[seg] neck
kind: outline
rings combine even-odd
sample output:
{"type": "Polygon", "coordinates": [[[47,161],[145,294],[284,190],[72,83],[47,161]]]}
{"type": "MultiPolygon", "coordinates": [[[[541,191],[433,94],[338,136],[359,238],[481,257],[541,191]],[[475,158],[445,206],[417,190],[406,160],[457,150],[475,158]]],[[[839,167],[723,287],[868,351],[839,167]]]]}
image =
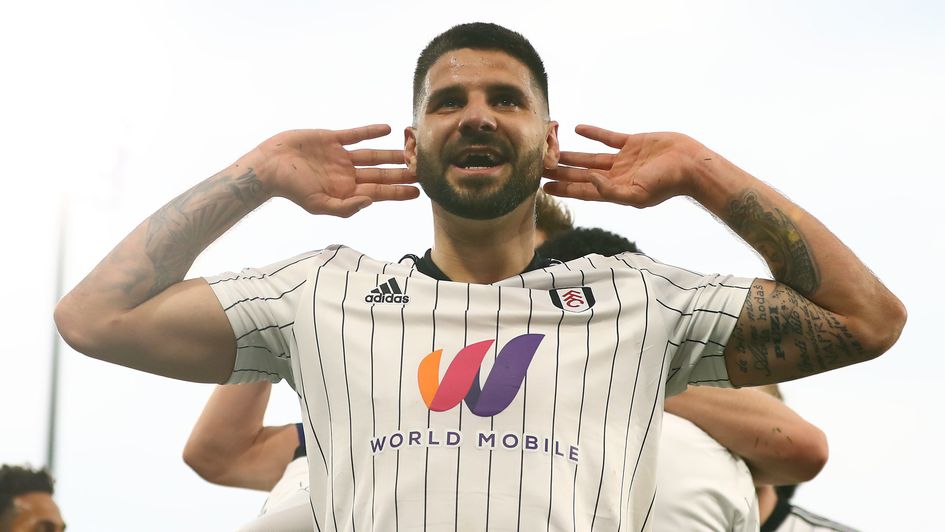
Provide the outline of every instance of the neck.
{"type": "Polygon", "coordinates": [[[756,487],[756,492],[758,500],[759,518],[761,523],[765,523],[773,511],[778,501],[778,497],[774,487],[770,485],[764,485],[756,487]]]}
{"type": "Polygon", "coordinates": [[[433,261],[453,281],[483,284],[492,283],[521,273],[530,262],[534,254],[535,225],[534,220],[534,195],[512,211],[498,218],[489,220],[472,220],[455,216],[445,211],[437,204],[433,203],[434,227],[434,245],[431,253],[433,261]]]}

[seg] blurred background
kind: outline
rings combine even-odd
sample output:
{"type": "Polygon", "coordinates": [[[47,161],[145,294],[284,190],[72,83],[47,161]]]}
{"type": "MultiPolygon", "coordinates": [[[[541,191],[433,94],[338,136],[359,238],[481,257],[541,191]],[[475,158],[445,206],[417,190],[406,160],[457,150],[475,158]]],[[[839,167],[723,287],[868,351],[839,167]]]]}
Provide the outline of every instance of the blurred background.
{"type": "MultiPolygon", "coordinates": [[[[416,56],[429,39],[453,24],[478,20],[497,22],[524,33],[542,54],[549,73],[552,117],[560,122],[563,149],[599,150],[572,132],[575,124],[588,123],[624,132],[675,130],[689,134],[771,184],[821,219],[904,301],[911,317],[899,344],[873,362],[783,385],[787,403],[828,434],[831,460],[817,479],[797,490],[796,503],[864,530],[930,530],[942,498],[942,399],[935,385],[945,366],[937,331],[943,317],[936,280],[945,260],[941,159],[945,118],[945,3],[928,1],[663,2],[433,1],[358,3],[283,1],[37,2],[6,3],[0,18],[0,147],[5,195],[1,215],[4,338],[0,352],[0,463],[47,464],[52,410],[58,419],[51,446],[58,501],[71,531],[231,530],[255,516],[266,494],[208,485],[187,468],[179,454],[212,386],[167,380],[85,358],[63,346],[54,395],[52,310],[60,288],[70,289],[134,226],[173,196],[224,167],[273,133],[292,128],[342,128],[388,122],[395,133],[368,146],[399,149],[411,117],[411,79],[416,56]]],[[[283,200],[274,200],[242,222],[197,259],[191,277],[270,262],[340,241],[380,259],[423,252],[432,242],[428,201],[414,202],[376,205],[348,220],[310,216],[283,200]]],[[[761,260],[699,206],[680,197],[648,210],[568,201],[578,225],[602,227],[627,235],[658,260],[705,272],[768,276],[761,260]]],[[[282,383],[276,387],[267,422],[284,424],[299,419],[296,396],[282,383]]]]}

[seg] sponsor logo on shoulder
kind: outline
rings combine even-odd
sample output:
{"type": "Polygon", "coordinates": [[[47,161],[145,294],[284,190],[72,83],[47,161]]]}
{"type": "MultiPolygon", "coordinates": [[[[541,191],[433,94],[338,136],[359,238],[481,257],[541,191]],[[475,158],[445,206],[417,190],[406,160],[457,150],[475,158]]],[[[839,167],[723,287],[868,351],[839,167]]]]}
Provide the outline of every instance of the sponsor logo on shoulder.
{"type": "Polygon", "coordinates": [[[574,287],[570,288],[562,288],[548,291],[552,302],[556,307],[565,311],[577,313],[585,311],[593,307],[596,301],[592,291],[590,287],[574,287]]]}
{"type": "Polygon", "coordinates": [[[389,280],[379,285],[368,293],[363,300],[367,303],[386,303],[407,304],[409,301],[409,296],[404,294],[395,278],[390,278],[389,280]]]}

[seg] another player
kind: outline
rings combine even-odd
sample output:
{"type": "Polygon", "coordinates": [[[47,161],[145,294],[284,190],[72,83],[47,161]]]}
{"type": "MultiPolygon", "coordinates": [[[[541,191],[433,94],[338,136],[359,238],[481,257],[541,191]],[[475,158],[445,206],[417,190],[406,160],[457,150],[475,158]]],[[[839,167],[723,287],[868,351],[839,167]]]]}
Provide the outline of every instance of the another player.
{"type": "Polygon", "coordinates": [[[62,532],[66,527],[57,504],[53,501],[54,481],[47,471],[18,466],[4,465],[0,467],[0,532],[62,532]]]}
{"type": "MultiPolygon", "coordinates": [[[[827,459],[827,442],[823,433],[780,402],[759,389],[743,388],[739,390],[691,386],[687,391],[666,399],[657,469],[658,491],[651,518],[654,530],[698,532],[731,531],[757,531],[762,520],[754,485],[791,484],[813,478],[823,467],[827,459]]],[[[605,255],[639,251],[635,243],[617,234],[598,228],[580,228],[553,236],[536,249],[540,255],[570,261],[594,253],[605,255]]]]}
{"type": "Polygon", "coordinates": [[[682,392],[688,383],[745,386],[798,378],[874,358],[894,344],[906,319],[902,304],[815,218],[714,152],[680,133],[625,135],[583,125],[576,131],[618,150],[607,154],[559,152],[556,123],[549,119],[546,76],[539,56],[523,37],[493,24],[468,24],[441,33],[421,54],[415,76],[414,125],[405,130],[405,150],[347,150],[344,146],[389,133],[387,125],[340,131],[310,130],[279,133],[218,174],[190,189],[143,222],[57,306],[56,321],[64,338],[78,350],[104,360],[175,378],[214,382],[288,378],[300,394],[310,470],[312,520],[317,529],[378,525],[410,528],[646,528],[656,489],[654,461],[664,394],[682,392]],[[542,175],[553,180],[544,189],[555,195],[648,208],[676,195],[690,195],[740,235],[767,260],[777,281],[696,274],[632,254],[555,265],[534,260],[534,194],[542,175]],[[313,214],[349,216],[377,201],[415,199],[414,175],[433,202],[434,246],[422,256],[384,262],[343,246],[332,246],[263,268],[182,281],[195,257],[233,224],[274,195],[289,198],[313,214]],[[406,168],[373,168],[406,162],[406,168]]]}

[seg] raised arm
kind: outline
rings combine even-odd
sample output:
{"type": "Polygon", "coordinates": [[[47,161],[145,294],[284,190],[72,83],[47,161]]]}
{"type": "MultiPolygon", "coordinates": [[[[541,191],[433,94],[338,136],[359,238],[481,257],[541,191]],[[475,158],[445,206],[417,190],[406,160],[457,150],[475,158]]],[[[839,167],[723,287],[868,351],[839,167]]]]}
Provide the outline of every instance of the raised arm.
{"type": "Polygon", "coordinates": [[[192,431],[183,451],[183,460],[206,481],[227,486],[270,491],[285,471],[299,442],[295,424],[280,426],[263,426],[263,420],[270,396],[271,382],[262,382],[216,386],[192,431]]]}
{"type": "Polygon", "coordinates": [[[419,191],[403,184],[414,181],[405,168],[356,168],[382,164],[403,164],[402,150],[347,150],[344,146],[390,133],[390,128],[384,124],[341,131],[313,130],[287,131],[270,138],[226,169],[188,190],[147,218],[111,251],[57,306],[54,317],[62,337],[76,350],[102,360],[173,378],[206,382],[224,382],[234,365],[235,343],[229,322],[208,285],[202,279],[182,280],[198,254],[240,219],[273,196],[284,196],[312,213],[347,217],[377,200],[415,199],[419,191]]]}
{"type": "Polygon", "coordinates": [[[691,386],[687,391],[666,399],[665,410],[692,422],[729,450],[743,458],[750,467],[756,485],[768,484],[777,485],[797,484],[812,479],[825,465],[828,455],[827,439],[822,431],[802,418],[779,400],[759,390],[748,388],[737,389],[691,386]]]}
{"type": "Polygon", "coordinates": [[[758,385],[786,381],[872,359],[889,349],[899,337],[907,315],[902,304],[845,245],[811,215],[762,182],[689,137],[675,133],[620,134],[591,126],[578,126],[577,133],[620,150],[616,153],[587,153],[561,152],[561,163],[568,166],[545,172],[554,181],[545,185],[546,193],[587,200],[608,201],[642,208],[652,206],[676,195],[690,195],[738,234],[763,257],[776,280],[755,280],[725,351],[729,380],[736,386],[758,385]]]}

